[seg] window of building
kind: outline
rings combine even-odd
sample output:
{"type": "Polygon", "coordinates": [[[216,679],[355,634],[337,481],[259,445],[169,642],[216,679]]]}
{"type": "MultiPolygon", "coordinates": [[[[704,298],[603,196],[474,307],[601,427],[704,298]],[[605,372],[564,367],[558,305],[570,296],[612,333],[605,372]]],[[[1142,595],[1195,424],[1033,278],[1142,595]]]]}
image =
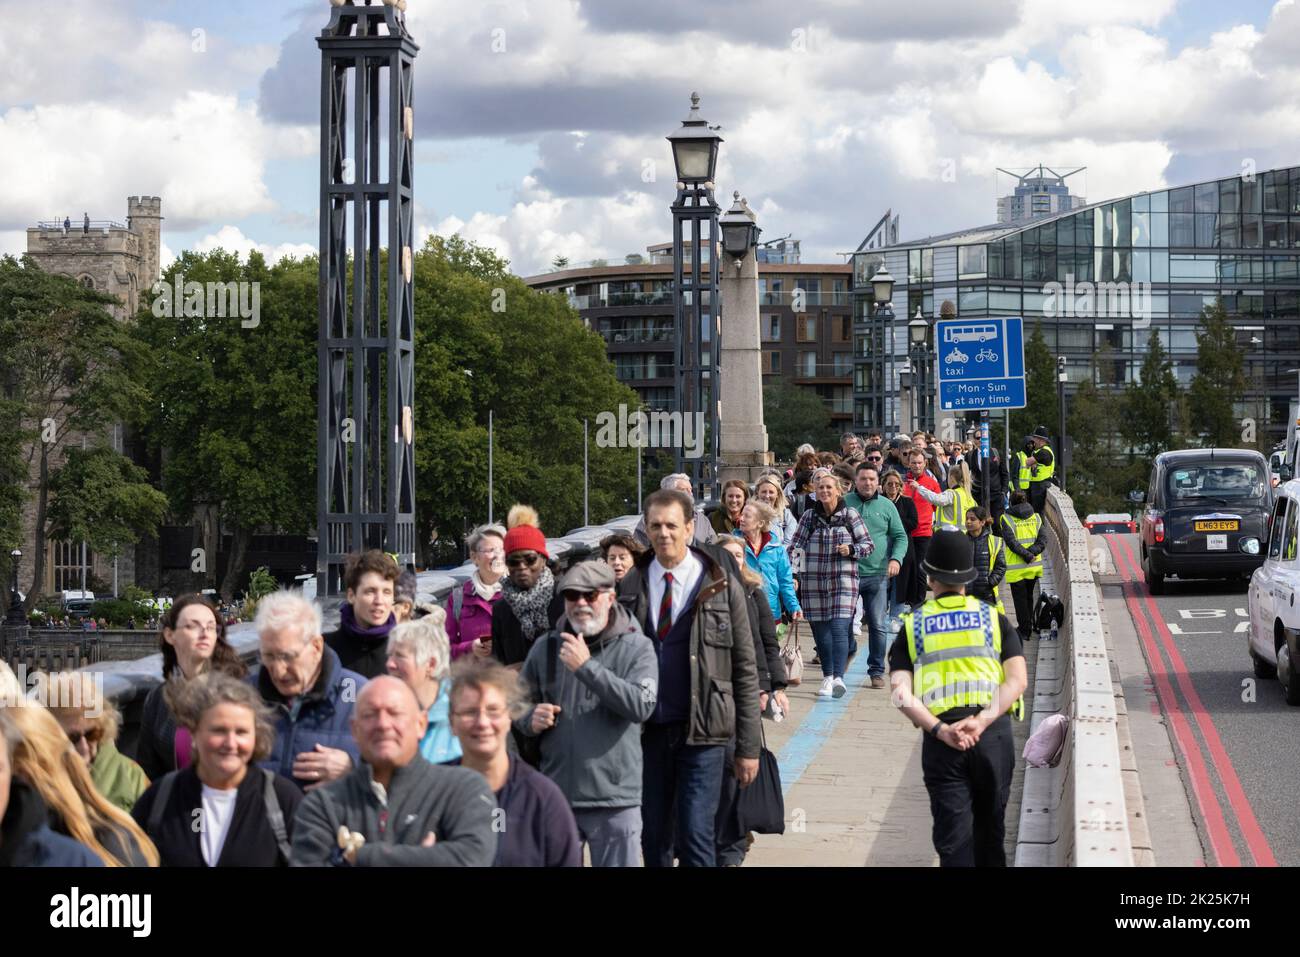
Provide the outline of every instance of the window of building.
{"type": "Polygon", "coordinates": [[[781,353],[778,351],[765,351],[763,354],[765,358],[763,372],[765,374],[780,374],[781,370],[781,353]]]}
{"type": "Polygon", "coordinates": [[[82,275],[78,281],[80,285],[88,289],[95,289],[95,281],[90,275],[82,275]]]}
{"type": "Polygon", "coordinates": [[[846,343],[851,342],[852,330],[852,321],[850,316],[837,315],[831,317],[832,343],[846,343]]]}
{"type": "Polygon", "coordinates": [[[772,342],[777,342],[781,341],[781,318],[779,314],[767,314],[762,317],[761,329],[763,341],[772,342]]]}
{"type": "Polygon", "coordinates": [[[847,376],[852,375],[854,363],[852,353],[837,352],[833,354],[833,374],[836,376],[847,376]]]}
{"type": "Polygon", "coordinates": [[[88,589],[94,565],[94,554],[90,548],[86,546],[84,564],[82,558],[82,542],[51,542],[50,547],[50,559],[53,572],[53,591],[80,590],[83,586],[83,570],[85,583],[88,589]]]}
{"type": "Polygon", "coordinates": [[[816,342],[816,317],[812,315],[798,315],[796,318],[797,342],[816,342]]]}
{"type": "Polygon", "coordinates": [[[817,374],[817,356],[816,352],[810,351],[803,351],[798,354],[796,371],[796,375],[803,377],[815,377],[817,374]]]}
{"type": "Polygon", "coordinates": [[[987,257],[987,247],[983,245],[959,246],[959,278],[985,278],[988,272],[987,257]]]}

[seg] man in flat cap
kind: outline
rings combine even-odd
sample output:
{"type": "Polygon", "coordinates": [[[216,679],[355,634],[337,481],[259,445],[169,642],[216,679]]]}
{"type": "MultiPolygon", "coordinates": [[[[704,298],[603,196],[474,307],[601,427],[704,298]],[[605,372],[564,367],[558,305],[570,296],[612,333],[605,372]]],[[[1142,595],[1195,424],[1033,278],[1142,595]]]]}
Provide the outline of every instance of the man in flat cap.
{"type": "Polygon", "coordinates": [[[586,561],[572,567],[558,583],[565,610],[554,630],[533,644],[524,663],[522,677],[536,705],[516,721],[516,728],[525,735],[540,736],[541,770],[559,786],[573,810],[581,839],[588,845],[593,866],[640,866],[643,762],[640,725],[653,714],[657,700],[658,664],[655,649],[638,622],[616,600],[614,570],[602,561],[586,561]]]}

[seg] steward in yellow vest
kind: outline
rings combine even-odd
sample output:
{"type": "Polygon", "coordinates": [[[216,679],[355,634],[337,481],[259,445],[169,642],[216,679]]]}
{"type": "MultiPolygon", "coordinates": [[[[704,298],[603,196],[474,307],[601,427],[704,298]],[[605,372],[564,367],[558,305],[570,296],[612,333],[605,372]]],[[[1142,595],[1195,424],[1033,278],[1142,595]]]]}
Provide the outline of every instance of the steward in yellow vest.
{"type": "Polygon", "coordinates": [[[923,729],[922,770],[934,818],[932,837],[942,866],[1005,866],[1005,814],[1016,757],[1008,713],[1028,686],[1021,642],[1006,618],[981,600],[965,594],[965,587],[976,578],[970,538],[961,531],[942,529],[934,533],[923,567],[935,596],[904,619],[904,627],[889,653],[894,701],[914,724],[923,729]]]}
{"type": "Polygon", "coordinates": [[[967,589],[967,593],[995,607],[999,613],[1005,614],[1005,608],[998,594],[998,587],[1006,575],[1006,550],[1001,537],[991,531],[992,521],[988,510],[981,506],[976,506],[966,513],[966,531],[971,540],[977,577],[967,589]]]}
{"type": "Polygon", "coordinates": [[[1042,553],[1046,546],[1046,533],[1042,516],[1036,512],[1028,500],[1026,493],[1017,491],[1012,494],[1010,508],[1003,514],[999,530],[1005,546],[1006,579],[1011,589],[1016,616],[1017,630],[1022,641],[1029,639],[1034,633],[1032,619],[1035,588],[1043,573],[1042,553]]]}

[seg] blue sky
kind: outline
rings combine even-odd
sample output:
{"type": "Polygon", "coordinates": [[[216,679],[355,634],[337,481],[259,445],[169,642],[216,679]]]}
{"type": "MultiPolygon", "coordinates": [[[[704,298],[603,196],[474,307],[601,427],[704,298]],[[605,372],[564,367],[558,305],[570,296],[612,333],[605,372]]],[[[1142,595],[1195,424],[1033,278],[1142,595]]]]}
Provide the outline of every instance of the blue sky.
{"type": "MultiPolygon", "coordinates": [[[[846,5],[814,0],[791,9],[783,0],[664,0],[652,5],[543,0],[410,1],[406,24],[422,48],[417,63],[417,231],[462,234],[507,254],[521,274],[542,270],[553,256],[616,259],[668,238],[671,170],[665,135],[685,114],[691,89],[701,90],[705,117],[724,126],[719,193],[744,192],[768,234],[801,237],[807,259],[837,262],[887,206],[901,215],[905,238],[991,221],[997,166],[1086,164],[1089,200],[1234,173],[1246,158],[1262,168],[1300,162],[1292,136],[1300,97],[1300,16],[1293,3],[1117,0],[1065,4],[1050,0],[974,5],[958,0],[846,5]]],[[[331,12],[325,1],[66,0],[64,17],[37,49],[13,32],[0,39],[0,132],[10,147],[0,179],[0,252],[21,252],[24,227],[59,210],[121,220],[127,193],[162,194],[168,251],[215,246],[300,254],[316,247],[318,34],[331,12]]],[[[20,0],[0,0],[0,11],[20,9],[20,0]]]]}

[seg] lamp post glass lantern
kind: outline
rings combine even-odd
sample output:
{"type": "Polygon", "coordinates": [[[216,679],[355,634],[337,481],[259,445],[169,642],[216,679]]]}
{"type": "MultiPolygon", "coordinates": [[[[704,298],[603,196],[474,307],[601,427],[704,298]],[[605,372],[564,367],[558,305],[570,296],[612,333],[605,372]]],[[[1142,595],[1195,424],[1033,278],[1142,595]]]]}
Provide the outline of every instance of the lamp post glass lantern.
{"type": "Polygon", "coordinates": [[[882,266],[876,274],[870,279],[876,304],[879,308],[892,302],[892,293],[894,285],[894,280],[891,274],[882,266]]]}
{"type": "Polygon", "coordinates": [[[736,190],[733,194],[733,206],[719,218],[723,248],[727,255],[739,260],[743,259],[758,243],[758,239],[761,229],[757,227],[755,215],[744,200],[736,190]]]}
{"type": "MultiPolygon", "coordinates": [[[[675,471],[690,475],[693,486],[717,494],[717,467],[720,449],[718,388],[720,377],[721,340],[717,259],[720,235],[719,209],[712,190],[721,136],[709,127],[699,110],[700,95],[691,93],[691,110],[678,129],[666,136],[672,148],[677,180],[675,198],[670,208],[673,216],[673,287],[675,347],[674,393],[677,412],[697,423],[705,439],[706,454],[688,458],[680,446],[675,452],[675,471]]],[[[733,244],[744,240],[746,252],[756,233],[746,237],[732,235],[733,244]]]]}

